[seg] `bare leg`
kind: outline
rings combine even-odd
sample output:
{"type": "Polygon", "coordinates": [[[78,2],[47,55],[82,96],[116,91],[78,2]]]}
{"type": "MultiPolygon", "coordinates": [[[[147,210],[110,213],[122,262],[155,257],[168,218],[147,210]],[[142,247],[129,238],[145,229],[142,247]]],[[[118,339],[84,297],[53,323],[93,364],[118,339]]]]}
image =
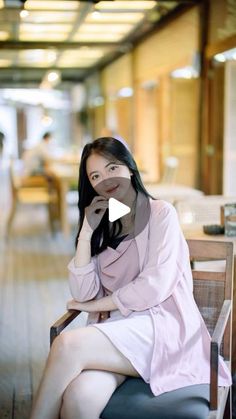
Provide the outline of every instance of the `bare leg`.
{"type": "Polygon", "coordinates": [[[55,339],[48,358],[44,373],[31,414],[31,419],[58,419],[61,407],[62,397],[65,390],[68,386],[82,371],[87,369],[102,370],[113,372],[124,375],[135,376],[139,376],[137,372],[127,358],[119,352],[107,337],[99,330],[94,327],[87,327],[63,333],[55,339]]]}
{"type": "Polygon", "coordinates": [[[91,370],[85,370],[74,380],[69,385],[65,391],[63,396],[63,400],[60,419],[98,419],[100,415],[116,388],[124,381],[126,377],[120,374],[105,371],[91,370]]]}

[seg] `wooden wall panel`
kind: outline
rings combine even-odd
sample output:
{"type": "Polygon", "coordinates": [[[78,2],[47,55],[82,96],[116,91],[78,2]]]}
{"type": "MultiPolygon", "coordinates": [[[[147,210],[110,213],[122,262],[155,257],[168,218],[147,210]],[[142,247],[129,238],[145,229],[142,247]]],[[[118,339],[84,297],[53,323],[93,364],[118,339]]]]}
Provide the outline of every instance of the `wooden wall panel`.
{"type": "Polygon", "coordinates": [[[135,80],[142,80],[146,78],[164,74],[176,68],[192,64],[194,57],[194,53],[199,50],[199,11],[197,7],[194,7],[167,26],[150,37],[136,48],[134,52],[134,74],[135,80]]]}
{"type": "Polygon", "coordinates": [[[119,90],[123,87],[133,87],[132,66],[132,57],[131,53],[123,56],[111,64],[102,71],[101,76],[102,83],[103,89],[105,96],[109,96],[116,95],[119,90]]]}
{"type": "Polygon", "coordinates": [[[92,116],[92,121],[93,129],[92,131],[93,139],[100,137],[100,136],[105,125],[105,117],[104,113],[105,113],[103,105],[95,107],[91,110],[92,116]]]}
{"type": "Polygon", "coordinates": [[[159,119],[158,96],[158,87],[148,90],[146,90],[141,87],[136,91],[136,115],[135,138],[135,157],[140,168],[143,169],[143,178],[148,182],[155,182],[159,180],[160,176],[160,165],[159,158],[160,154],[159,145],[159,119]]]}
{"type": "Polygon", "coordinates": [[[197,79],[172,79],[171,86],[171,109],[170,120],[171,128],[170,151],[171,155],[176,156],[179,160],[179,167],[176,179],[176,182],[195,187],[196,183],[196,179],[199,155],[198,154],[198,118],[197,118],[199,106],[198,100],[199,88],[199,84],[197,79]]]}
{"type": "Polygon", "coordinates": [[[116,102],[117,120],[117,127],[116,132],[122,137],[123,137],[130,147],[132,150],[132,130],[133,118],[132,114],[133,110],[133,100],[132,96],[127,98],[118,98],[116,102]]]}
{"type": "Polygon", "coordinates": [[[210,124],[209,129],[209,137],[207,146],[205,150],[206,158],[208,161],[208,193],[213,194],[222,194],[223,190],[223,152],[224,110],[224,75],[225,73],[224,64],[211,69],[211,76],[209,81],[210,85],[209,108],[209,120],[210,124]]]}

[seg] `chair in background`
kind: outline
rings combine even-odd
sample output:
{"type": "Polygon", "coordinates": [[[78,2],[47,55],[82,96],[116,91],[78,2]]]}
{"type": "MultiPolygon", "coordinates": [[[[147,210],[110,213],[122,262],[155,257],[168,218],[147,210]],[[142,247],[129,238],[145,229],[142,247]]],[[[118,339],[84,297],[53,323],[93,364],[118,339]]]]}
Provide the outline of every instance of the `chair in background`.
{"type": "Polygon", "coordinates": [[[8,237],[10,235],[13,222],[17,209],[20,204],[25,205],[43,205],[47,207],[50,228],[52,232],[55,232],[55,222],[58,218],[59,205],[58,202],[58,195],[53,179],[48,179],[42,175],[29,176],[24,178],[21,174],[21,170],[18,169],[21,168],[20,161],[15,162],[11,161],[9,169],[9,175],[11,194],[11,207],[8,218],[6,228],[6,233],[8,237]]]}
{"type": "MultiPolygon", "coordinates": [[[[195,385],[165,393],[159,396],[153,396],[148,385],[140,378],[129,377],[114,393],[101,415],[101,419],[207,419],[230,419],[230,388],[218,388],[218,362],[220,352],[230,368],[231,362],[231,340],[232,334],[231,317],[233,262],[233,243],[199,240],[188,240],[194,284],[194,295],[200,311],[211,335],[211,366],[210,385],[195,385]],[[224,271],[217,272],[218,265],[216,264],[211,271],[198,270],[196,261],[205,261],[206,259],[212,261],[225,260],[224,271]]],[[[50,334],[51,345],[56,336],[79,315],[79,311],[71,310],[63,316],[51,327],[50,334]]]]}

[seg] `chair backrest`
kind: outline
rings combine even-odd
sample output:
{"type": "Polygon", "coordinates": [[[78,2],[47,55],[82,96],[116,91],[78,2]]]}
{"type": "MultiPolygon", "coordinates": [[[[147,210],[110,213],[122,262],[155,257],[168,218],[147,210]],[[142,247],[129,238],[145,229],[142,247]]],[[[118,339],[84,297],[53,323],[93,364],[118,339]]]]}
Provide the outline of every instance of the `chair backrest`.
{"type": "MultiPolygon", "coordinates": [[[[200,311],[210,334],[212,335],[222,307],[224,300],[232,300],[233,263],[233,243],[220,241],[196,240],[187,240],[189,248],[194,284],[194,296],[200,311]]],[[[231,352],[232,324],[230,315],[227,325],[221,350],[222,355],[226,360],[230,360],[231,356],[231,352]]]]}
{"type": "Polygon", "coordinates": [[[53,185],[45,176],[40,174],[38,175],[32,175],[24,176],[24,165],[22,160],[18,159],[11,159],[9,167],[9,174],[10,184],[13,194],[16,195],[18,190],[28,188],[26,189],[32,188],[31,190],[36,188],[40,188],[40,190],[44,189],[44,190],[49,192],[53,185]]]}
{"type": "Polygon", "coordinates": [[[174,205],[178,214],[181,225],[187,225],[196,224],[200,225],[209,224],[220,224],[221,220],[221,207],[227,203],[236,202],[236,197],[228,197],[221,195],[217,196],[203,196],[199,198],[195,198],[180,200],[175,201],[174,205]]]}

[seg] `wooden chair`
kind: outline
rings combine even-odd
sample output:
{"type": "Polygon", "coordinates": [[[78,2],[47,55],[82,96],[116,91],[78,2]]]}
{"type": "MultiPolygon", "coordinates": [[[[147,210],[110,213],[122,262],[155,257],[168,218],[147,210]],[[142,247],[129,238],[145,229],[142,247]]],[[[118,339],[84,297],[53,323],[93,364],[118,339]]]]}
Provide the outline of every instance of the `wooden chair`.
{"type": "MultiPolygon", "coordinates": [[[[151,392],[148,385],[140,378],[128,378],[114,393],[101,415],[101,419],[197,419],[217,419],[224,418],[230,419],[230,405],[229,388],[218,387],[218,362],[220,353],[230,368],[231,360],[231,338],[232,334],[231,321],[232,284],[233,268],[233,244],[229,242],[223,242],[199,240],[188,240],[194,284],[194,295],[200,311],[211,335],[211,363],[210,385],[194,385],[166,393],[156,397],[151,392]],[[201,270],[202,263],[207,260],[215,261],[220,260],[225,260],[224,270],[217,271],[219,264],[215,264],[216,270],[206,271],[201,270]]],[[[81,312],[71,311],[62,316],[51,328],[50,335],[51,344],[56,336],[81,312]]]]}
{"type": "Polygon", "coordinates": [[[59,199],[57,191],[53,184],[53,180],[41,175],[23,177],[21,174],[21,170],[18,169],[20,161],[16,162],[11,161],[9,169],[9,175],[11,195],[11,207],[7,221],[6,230],[7,237],[10,235],[13,222],[17,209],[20,204],[27,205],[45,205],[48,212],[49,224],[52,232],[56,231],[55,230],[54,220],[58,218],[58,212],[59,206],[58,199],[59,199]]]}

